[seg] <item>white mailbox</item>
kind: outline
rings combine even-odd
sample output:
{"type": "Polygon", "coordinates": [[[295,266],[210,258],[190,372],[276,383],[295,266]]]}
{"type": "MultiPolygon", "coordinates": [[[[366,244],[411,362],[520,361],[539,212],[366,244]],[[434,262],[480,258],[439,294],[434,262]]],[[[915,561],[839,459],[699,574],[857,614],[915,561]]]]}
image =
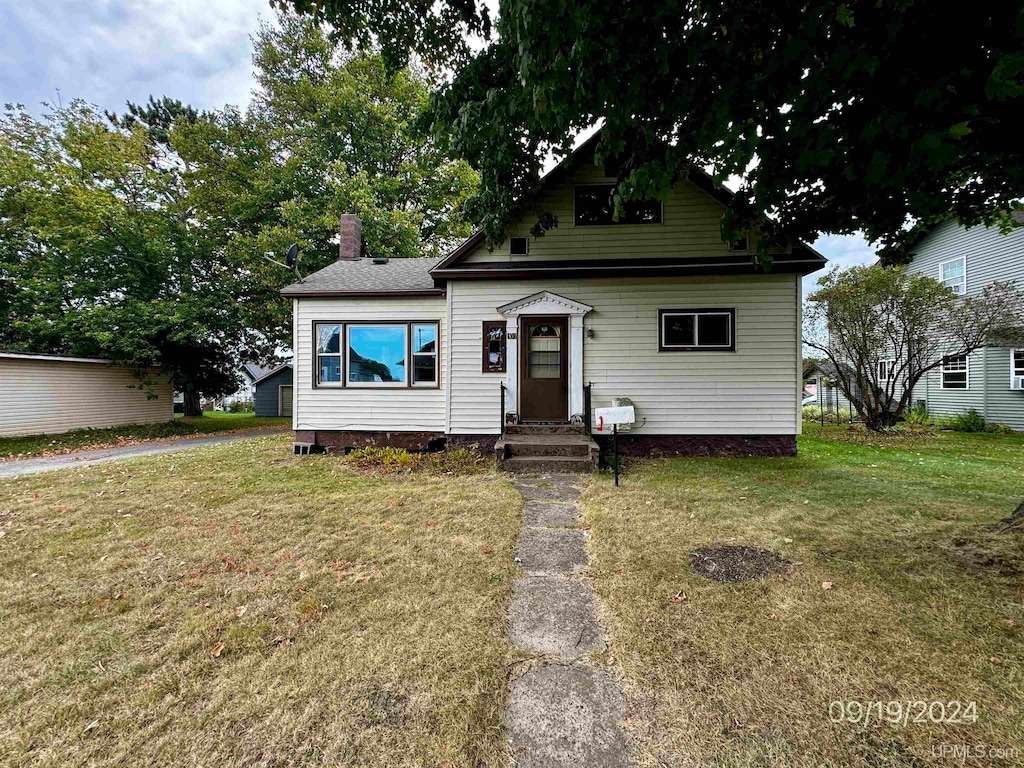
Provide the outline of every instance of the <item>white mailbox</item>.
{"type": "Polygon", "coordinates": [[[595,409],[596,428],[601,431],[605,431],[616,425],[631,424],[635,421],[635,411],[633,406],[618,406],[614,407],[600,408],[595,409]]]}

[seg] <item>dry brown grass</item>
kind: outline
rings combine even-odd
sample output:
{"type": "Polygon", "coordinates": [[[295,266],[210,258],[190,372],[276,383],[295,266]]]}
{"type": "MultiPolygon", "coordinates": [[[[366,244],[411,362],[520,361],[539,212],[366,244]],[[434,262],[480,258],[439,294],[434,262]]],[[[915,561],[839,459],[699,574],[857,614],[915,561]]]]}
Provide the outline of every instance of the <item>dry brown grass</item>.
{"type": "Polygon", "coordinates": [[[0,761],[4,765],[228,765],[489,766],[502,764],[501,713],[510,651],[504,633],[521,501],[499,476],[361,478],[334,457],[291,457],[287,437],[276,438],[0,482],[0,761]]]}
{"type": "MultiPolygon", "coordinates": [[[[856,445],[804,438],[800,458],[776,460],[675,459],[634,465],[617,490],[606,477],[594,482],[582,500],[591,531],[596,585],[612,628],[613,650],[627,677],[630,730],[643,766],[908,766],[964,763],[933,755],[941,743],[1024,749],[1024,549],[1021,538],[993,533],[987,525],[1010,513],[1024,494],[1024,441],[1021,436],[951,435],[928,445],[856,445]],[[922,724],[868,726],[829,721],[831,701],[976,701],[979,720],[976,725],[922,724]],[[687,563],[690,551],[723,542],[776,549],[795,562],[792,573],[749,584],[724,585],[695,576],[687,563]],[[956,548],[981,555],[965,561],[956,548]]],[[[1013,765],[1020,759],[968,759],[969,765],[1013,765]]]]}

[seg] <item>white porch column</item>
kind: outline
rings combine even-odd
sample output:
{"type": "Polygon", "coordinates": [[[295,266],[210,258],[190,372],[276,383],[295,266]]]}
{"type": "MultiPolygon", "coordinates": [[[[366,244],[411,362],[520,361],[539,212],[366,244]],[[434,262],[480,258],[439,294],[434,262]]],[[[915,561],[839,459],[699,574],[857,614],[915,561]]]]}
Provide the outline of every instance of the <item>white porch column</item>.
{"type": "Polygon", "coordinates": [[[578,313],[570,315],[569,344],[569,412],[570,417],[583,415],[584,402],[583,383],[583,358],[584,330],[583,314],[578,313]]]}
{"type": "Polygon", "coordinates": [[[505,411],[502,415],[503,421],[506,413],[518,413],[518,343],[517,339],[518,321],[518,314],[513,314],[506,317],[506,383],[505,411]]]}

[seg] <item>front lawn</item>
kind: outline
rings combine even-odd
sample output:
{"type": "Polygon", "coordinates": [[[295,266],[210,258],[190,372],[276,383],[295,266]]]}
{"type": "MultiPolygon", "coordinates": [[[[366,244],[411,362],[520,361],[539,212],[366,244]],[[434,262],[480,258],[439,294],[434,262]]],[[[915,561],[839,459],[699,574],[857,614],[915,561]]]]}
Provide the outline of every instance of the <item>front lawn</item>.
{"type": "Polygon", "coordinates": [[[36,435],[0,438],[0,461],[14,459],[63,454],[78,450],[128,445],[146,441],[187,437],[251,429],[288,428],[291,424],[291,418],[267,417],[257,417],[251,414],[237,414],[209,412],[198,418],[185,419],[177,417],[170,421],[151,424],[124,425],[101,429],[83,429],[55,435],[36,435]]]}
{"type": "Polygon", "coordinates": [[[674,766],[816,766],[949,764],[952,758],[938,756],[943,744],[1018,749],[1016,754],[967,759],[967,765],[1013,765],[1024,755],[1024,543],[1019,535],[996,533],[987,526],[1011,513],[1024,495],[1024,436],[941,434],[934,437],[868,438],[843,428],[810,428],[795,459],[671,459],[635,464],[616,490],[606,476],[594,482],[582,501],[592,535],[596,587],[612,627],[613,653],[626,674],[629,730],[647,764],[674,766]],[[720,544],[751,545],[781,552],[793,562],[791,573],[751,583],[721,584],[692,574],[688,555],[697,548],[720,544]],[[832,721],[859,712],[846,702],[908,702],[942,702],[949,717],[949,701],[976,702],[977,724],[931,723],[943,715],[936,705],[916,724],[917,704],[907,724],[867,725],[832,721]]]}
{"type": "Polygon", "coordinates": [[[0,739],[3,765],[210,765],[498,766],[504,753],[500,722],[510,653],[504,627],[522,501],[498,475],[366,477],[353,473],[339,456],[289,456],[289,437],[281,436],[0,482],[0,739]]]}

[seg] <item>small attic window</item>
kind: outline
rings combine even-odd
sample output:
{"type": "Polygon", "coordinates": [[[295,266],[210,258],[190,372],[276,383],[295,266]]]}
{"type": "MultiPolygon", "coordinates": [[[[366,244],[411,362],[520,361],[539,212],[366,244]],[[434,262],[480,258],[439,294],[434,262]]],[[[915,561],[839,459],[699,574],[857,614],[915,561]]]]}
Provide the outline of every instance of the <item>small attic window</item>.
{"type": "Polygon", "coordinates": [[[528,237],[510,237],[509,241],[510,243],[510,255],[517,256],[524,256],[528,254],[528,237]]]}

